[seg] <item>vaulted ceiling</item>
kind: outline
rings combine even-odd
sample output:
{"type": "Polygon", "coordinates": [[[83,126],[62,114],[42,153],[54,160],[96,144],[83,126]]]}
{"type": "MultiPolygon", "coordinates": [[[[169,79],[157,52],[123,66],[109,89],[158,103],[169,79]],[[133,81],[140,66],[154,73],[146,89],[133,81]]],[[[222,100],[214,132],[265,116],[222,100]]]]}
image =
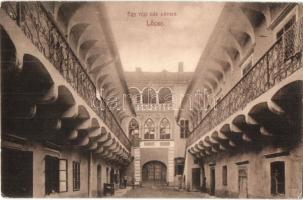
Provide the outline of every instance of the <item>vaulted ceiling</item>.
{"type": "MultiPolygon", "coordinates": [[[[272,10],[278,6],[280,10],[287,4],[259,3],[226,3],[216,25],[204,50],[200,58],[200,60],[196,68],[196,72],[187,90],[186,94],[191,94],[198,90],[202,91],[207,90],[209,94],[216,92],[220,89],[220,83],[224,83],[228,74],[236,68],[238,69],[239,65],[252,50],[255,46],[256,34],[261,35],[267,33],[267,29],[274,18],[272,10]]],[[[182,104],[183,107],[188,107],[192,100],[189,101],[188,98],[184,98],[182,104]]],[[[195,114],[191,111],[188,113],[180,111],[177,119],[182,115],[191,116],[195,114]]]]}
{"type": "Polygon", "coordinates": [[[118,51],[112,35],[110,26],[108,23],[106,11],[102,3],[98,2],[56,2],[52,4],[54,17],[59,27],[65,35],[72,49],[93,81],[99,93],[106,101],[115,98],[118,100],[116,104],[125,106],[123,110],[114,109],[112,110],[117,119],[122,123],[122,120],[135,114],[130,98],[123,97],[123,94],[128,95],[128,89],[125,81],[118,51]],[[123,100],[127,102],[122,103],[123,100]]]}

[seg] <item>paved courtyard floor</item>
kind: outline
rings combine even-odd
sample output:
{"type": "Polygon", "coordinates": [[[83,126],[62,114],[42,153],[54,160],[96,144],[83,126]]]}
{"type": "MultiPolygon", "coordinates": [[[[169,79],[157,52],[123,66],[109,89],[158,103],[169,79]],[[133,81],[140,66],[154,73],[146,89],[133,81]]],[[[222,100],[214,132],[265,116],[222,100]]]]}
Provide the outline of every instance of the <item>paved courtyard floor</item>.
{"type": "Polygon", "coordinates": [[[128,190],[126,193],[119,197],[128,198],[215,198],[205,193],[197,192],[179,191],[173,188],[168,187],[164,186],[144,186],[140,187],[128,190]]]}

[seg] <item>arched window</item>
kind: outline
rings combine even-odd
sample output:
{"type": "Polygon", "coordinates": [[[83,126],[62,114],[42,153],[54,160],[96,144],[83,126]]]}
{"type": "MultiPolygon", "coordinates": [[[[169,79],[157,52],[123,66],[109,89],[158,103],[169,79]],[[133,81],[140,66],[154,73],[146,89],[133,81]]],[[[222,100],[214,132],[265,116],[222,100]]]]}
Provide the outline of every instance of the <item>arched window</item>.
{"type": "Polygon", "coordinates": [[[161,88],[159,92],[159,103],[161,104],[163,104],[168,103],[166,104],[172,103],[172,93],[170,89],[168,88],[161,88]]]}
{"type": "Polygon", "coordinates": [[[156,104],[156,98],[157,98],[155,90],[151,88],[145,88],[143,91],[142,96],[143,100],[143,104],[156,104]]]}
{"type": "Polygon", "coordinates": [[[129,136],[132,136],[134,134],[138,134],[139,132],[139,125],[136,119],[133,118],[129,123],[129,136]]]}
{"type": "Polygon", "coordinates": [[[168,119],[165,118],[161,120],[160,125],[160,139],[170,139],[170,124],[168,120],[168,119]]]}
{"type": "Polygon", "coordinates": [[[132,102],[136,104],[140,104],[140,101],[141,95],[138,89],[134,88],[130,88],[129,90],[130,96],[132,100],[132,102]]]}
{"type": "Polygon", "coordinates": [[[155,126],[153,121],[151,120],[153,119],[148,118],[150,119],[147,119],[144,125],[144,139],[155,139],[155,126]]]}

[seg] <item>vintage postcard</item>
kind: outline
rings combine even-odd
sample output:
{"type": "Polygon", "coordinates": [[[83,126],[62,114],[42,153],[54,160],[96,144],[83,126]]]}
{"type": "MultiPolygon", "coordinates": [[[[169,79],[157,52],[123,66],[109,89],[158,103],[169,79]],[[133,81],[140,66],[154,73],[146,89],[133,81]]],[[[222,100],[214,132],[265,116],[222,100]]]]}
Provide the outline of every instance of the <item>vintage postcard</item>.
{"type": "Polygon", "coordinates": [[[143,1],[139,2],[129,1],[2,1],[0,10],[1,66],[1,197],[60,198],[271,198],[302,198],[303,182],[303,120],[302,116],[303,74],[303,4],[299,2],[267,2],[143,1]]]}

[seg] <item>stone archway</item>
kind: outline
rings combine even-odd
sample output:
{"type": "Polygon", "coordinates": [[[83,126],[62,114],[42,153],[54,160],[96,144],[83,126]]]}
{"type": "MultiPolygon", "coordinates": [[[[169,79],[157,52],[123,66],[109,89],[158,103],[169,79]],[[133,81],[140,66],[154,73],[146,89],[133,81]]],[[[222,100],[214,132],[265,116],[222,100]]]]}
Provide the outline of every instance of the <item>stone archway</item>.
{"type": "Polygon", "coordinates": [[[143,184],[161,185],[166,184],[167,168],[165,164],[163,162],[154,160],[155,161],[150,161],[144,164],[142,168],[142,178],[143,184]]]}

